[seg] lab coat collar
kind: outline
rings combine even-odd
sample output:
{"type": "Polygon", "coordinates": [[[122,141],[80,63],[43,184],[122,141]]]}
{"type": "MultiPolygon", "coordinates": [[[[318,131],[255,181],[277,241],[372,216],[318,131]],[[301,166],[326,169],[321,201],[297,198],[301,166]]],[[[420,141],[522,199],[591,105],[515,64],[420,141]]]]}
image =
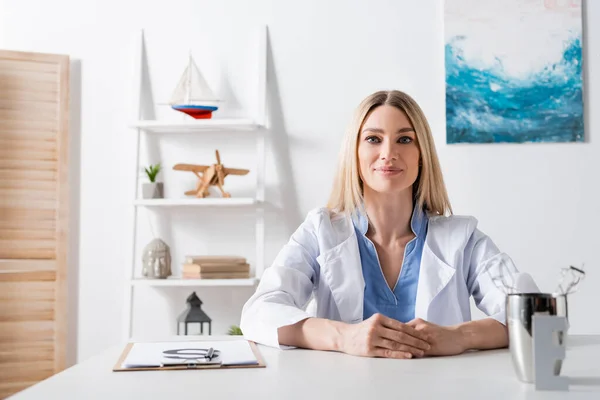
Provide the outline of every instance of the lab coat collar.
{"type": "MultiPolygon", "coordinates": [[[[416,236],[424,240],[425,236],[428,219],[426,212],[417,206],[416,201],[412,212],[410,225],[413,232],[416,236]]],[[[352,216],[352,221],[362,235],[366,235],[369,223],[367,214],[363,204],[360,204],[356,209],[352,216]]]]}

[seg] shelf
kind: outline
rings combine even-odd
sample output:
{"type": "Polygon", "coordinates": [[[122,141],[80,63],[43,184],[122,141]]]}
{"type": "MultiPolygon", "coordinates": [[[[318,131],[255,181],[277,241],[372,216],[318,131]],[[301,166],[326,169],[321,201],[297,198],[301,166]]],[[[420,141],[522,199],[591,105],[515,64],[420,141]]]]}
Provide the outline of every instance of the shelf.
{"type": "Polygon", "coordinates": [[[157,279],[144,279],[140,278],[131,280],[131,285],[136,286],[161,287],[202,287],[233,286],[242,287],[240,286],[249,287],[254,286],[259,281],[255,278],[241,279],[183,279],[179,278],[157,279]]]}
{"type": "Polygon", "coordinates": [[[256,123],[251,119],[239,118],[233,118],[229,119],[206,119],[179,121],[171,121],[141,120],[137,121],[130,126],[133,128],[138,128],[150,133],[195,133],[221,131],[250,131],[258,129],[260,125],[256,123]]]}
{"type": "Polygon", "coordinates": [[[139,199],[134,201],[134,206],[153,207],[168,207],[191,206],[205,207],[208,206],[241,206],[254,205],[258,203],[256,199],[252,198],[217,198],[185,198],[163,199],[139,199]]]}

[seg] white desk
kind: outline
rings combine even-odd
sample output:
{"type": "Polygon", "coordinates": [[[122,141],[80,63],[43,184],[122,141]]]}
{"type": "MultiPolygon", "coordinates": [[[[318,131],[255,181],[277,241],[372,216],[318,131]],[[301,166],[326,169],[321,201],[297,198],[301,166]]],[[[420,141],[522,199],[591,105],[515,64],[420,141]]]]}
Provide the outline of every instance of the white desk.
{"type": "MultiPolygon", "coordinates": [[[[264,346],[258,346],[268,367],[249,369],[118,372],[111,372],[124,346],[115,347],[64,371],[13,396],[12,400],[53,399],[115,400],[119,399],[160,400],[207,399],[274,400],[285,399],[384,399],[461,399],[493,400],[538,399],[600,399],[600,335],[588,336],[573,336],[569,338],[567,354],[562,374],[571,378],[570,392],[536,392],[533,386],[518,381],[513,371],[508,349],[469,353],[453,357],[398,360],[356,357],[338,353],[295,349],[282,351],[264,346]]],[[[212,340],[232,338],[212,336],[212,340]]]]}

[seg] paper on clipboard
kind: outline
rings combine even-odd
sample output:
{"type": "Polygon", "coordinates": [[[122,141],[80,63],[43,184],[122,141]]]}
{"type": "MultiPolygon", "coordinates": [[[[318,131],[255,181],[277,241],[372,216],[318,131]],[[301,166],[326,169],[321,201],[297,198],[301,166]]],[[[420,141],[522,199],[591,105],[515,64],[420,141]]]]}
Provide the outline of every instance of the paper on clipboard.
{"type": "Polygon", "coordinates": [[[189,362],[199,365],[221,365],[225,366],[242,365],[255,365],[259,363],[248,341],[243,340],[225,341],[184,341],[162,342],[147,342],[133,343],[129,352],[121,364],[120,368],[158,368],[171,365],[184,365],[189,362]],[[216,356],[210,360],[203,358],[210,347],[215,349],[216,356]]]}

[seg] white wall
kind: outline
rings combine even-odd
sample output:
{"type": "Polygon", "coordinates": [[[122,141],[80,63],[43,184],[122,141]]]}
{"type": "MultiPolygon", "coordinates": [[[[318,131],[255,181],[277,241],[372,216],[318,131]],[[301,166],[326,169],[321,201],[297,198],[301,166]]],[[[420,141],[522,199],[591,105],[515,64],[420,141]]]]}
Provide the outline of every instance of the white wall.
{"type": "MultiPolygon", "coordinates": [[[[79,236],[71,253],[71,361],[82,360],[120,340],[125,270],[130,260],[128,227],[131,217],[133,134],[128,129],[133,58],[131,38],[141,27],[151,32],[148,47],[154,102],[170,91],[182,68],[179,56],[188,45],[202,48],[200,30],[218,29],[225,37],[213,37],[216,43],[241,43],[249,26],[267,23],[270,32],[269,89],[274,132],[269,142],[267,199],[285,210],[268,213],[266,260],[270,261],[309,209],[324,204],[329,191],[340,138],[357,103],[370,92],[385,88],[399,88],[413,95],[429,116],[455,213],[477,215],[481,228],[511,255],[520,268],[533,274],[545,291],[554,289],[560,267],[585,262],[589,273],[570,305],[572,333],[600,333],[599,295],[600,279],[597,274],[600,218],[596,210],[600,202],[600,146],[594,134],[600,121],[591,111],[600,92],[599,77],[588,72],[599,69],[600,29],[591,23],[600,19],[600,3],[589,1],[584,30],[586,144],[445,145],[443,38],[443,1],[433,1],[243,1],[45,1],[5,0],[0,18],[0,48],[6,49],[70,54],[73,61],[73,107],[72,236],[79,236]],[[167,41],[175,35],[186,36],[198,43],[167,41]],[[309,155],[318,161],[308,163],[309,155]]],[[[136,303],[140,318],[136,329],[138,335],[171,333],[175,327],[172,318],[181,309],[189,290],[173,289],[163,290],[145,289],[136,303]]],[[[207,312],[215,318],[215,333],[221,333],[239,318],[239,311],[250,290],[214,288],[201,293],[207,312]]],[[[176,235],[202,235],[205,215],[166,213],[160,229],[174,229],[173,221],[186,227],[176,235]]],[[[227,160],[238,160],[236,153],[246,151],[246,140],[238,136],[222,145],[227,160]]],[[[192,154],[181,142],[162,142],[154,155],[175,160],[174,149],[192,154]]],[[[252,218],[241,229],[251,235],[252,218]]],[[[232,227],[232,216],[223,228],[232,227]]],[[[231,70],[241,71],[238,63],[231,70]]],[[[241,88],[245,79],[236,80],[241,88]]]]}

